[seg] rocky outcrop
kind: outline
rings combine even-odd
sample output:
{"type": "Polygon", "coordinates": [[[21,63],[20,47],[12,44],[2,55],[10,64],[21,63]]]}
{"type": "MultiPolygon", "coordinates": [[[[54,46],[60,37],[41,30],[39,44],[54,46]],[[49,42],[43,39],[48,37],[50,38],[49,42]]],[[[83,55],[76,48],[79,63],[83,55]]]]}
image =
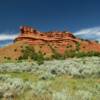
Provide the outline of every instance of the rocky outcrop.
{"type": "Polygon", "coordinates": [[[48,52],[48,51],[52,52],[49,50],[51,46],[52,48],[57,50],[57,52],[64,53],[66,51],[70,51],[71,49],[71,51],[75,50],[80,51],[84,52],[82,51],[88,52],[93,51],[91,52],[97,51],[95,52],[100,52],[100,44],[95,42],[95,41],[84,40],[76,37],[70,32],[64,32],[66,31],[62,32],[41,32],[36,30],[36,29],[26,26],[22,26],[21,28],[20,26],[20,31],[21,31],[20,35],[14,40],[15,42],[20,41],[25,41],[29,44],[34,45],[32,46],[38,45],[42,45],[44,49],[40,49],[44,52],[44,51],[48,52]],[[47,46],[45,45],[49,45],[49,47],[47,46]]]}
{"type": "Polygon", "coordinates": [[[22,26],[24,27],[20,27],[20,31],[21,31],[20,35],[15,39],[15,41],[19,41],[26,40],[28,42],[32,42],[34,44],[37,40],[37,44],[38,42],[42,43],[43,41],[50,42],[48,41],[53,42],[62,41],[67,40],[78,41],[80,40],[76,39],[74,35],[71,34],[73,33],[67,32],[40,32],[35,29],[32,28],[27,26],[22,26]]]}

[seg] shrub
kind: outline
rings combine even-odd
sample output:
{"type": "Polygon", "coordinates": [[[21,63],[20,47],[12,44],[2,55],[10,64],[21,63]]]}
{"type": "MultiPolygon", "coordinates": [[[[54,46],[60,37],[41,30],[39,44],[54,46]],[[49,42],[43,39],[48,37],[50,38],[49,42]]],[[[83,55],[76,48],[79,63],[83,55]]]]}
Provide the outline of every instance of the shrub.
{"type": "Polygon", "coordinates": [[[8,60],[12,60],[11,59],[10,57],[4,57],[4,59],[8,60]]]}
{"type": "Polygon", "coordinates": [[[52,57],[53,59],[57,59],[61,60],[62,59],[66,59],[63,57],[65,56],[61,54],[56,51],[53,47],[49,45],[49,46],[51,49],[53,53],[52,57]]]}
{"type": "Polygon", "coordinates": [[[97,43],[99,43],[99,41],[97,40],[94,41],[97,43]]]}
{"type": "Polygon", "coordinates": [[[29,58],[34,60],[35,62],[36,60],[39,65],[42,64],[43,64],[44,60],[44,57],[42,53],[43,52],[40,52],[36,53],[33,47],[29,46],[26,46],[22,51],[23,55],[19,57],[19,60],[24,59],[29,59],[29,58]]]}
{"type": "Polygon", "coordinates": [[[77,57],[78,58],[83,57],[87,57],[98,56],[99,58],[100,54],[99,52],[91,52],[93,51],[89,52],[85,52],[77,51],[73,50],[75,51],[65,51],[65,58],[69,57],[73,58],[71,57],[77,57]]]}
{"type": "Polygon", "coordinates": [[[18,49],[14,49],[15,53],[17,50],[18,49]]]}
{"type": "Polygon", "coordinates": [[[75,51],[65,51],[65,54],[64,54],[66,58],[69,57],[73,58],[74,56],[75,58],[75,51]]]}
{"type": "Polygon", "coordinates": [[[52,58],[60,60],[63,59],[64,59],[66,58],[62,55],[58,53],[54,53],[52,56],[52,58]]]}
{"type": "Polygon", "coordinates": [[[4,56],[4,59],[6,59],[6,56],[4,56]]]}
{"type": "Polygon", "coordinates": [[[73,46],[71,45],[67,45],[66,48],[71,48],[73,46]]]}
{"type": "Polygon", "coordinates": [[[78,41],[76,44],[76,50],[79,51],[80,47],[80,43],[78,41]]]}

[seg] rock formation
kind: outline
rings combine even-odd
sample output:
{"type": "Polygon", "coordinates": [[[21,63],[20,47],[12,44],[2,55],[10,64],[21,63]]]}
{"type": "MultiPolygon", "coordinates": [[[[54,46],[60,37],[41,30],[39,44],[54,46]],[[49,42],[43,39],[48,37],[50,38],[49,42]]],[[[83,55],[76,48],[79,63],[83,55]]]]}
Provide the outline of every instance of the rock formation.
{"type": "Polygon", "coordinates": [[[72,50],[76,51],[75,50],[83,52],[83,51],[86,52],[100,52],[100,44],[95,42],[95,41],[84,40],[76,37],[70,32],[43,32],[37,31],[37,30],[27,26],[22,26],[21,28],[20,26],[20,31],[21,31],[20,35],[14,40],[15,42],[20,41],[25,41],[29,44],[34,45],[32,46],[38,45],[42,45],[43,48],[41,49],[43,53],[45,50],[47,54],[48,51],[50,51],[50,47],[51,47],[57,51],[57,52],[64,53],[66,51],[74,51],[72,50]],[[48,46],[49,44],[49,48],[48,46]]]}
{"type": "Polygon", "coordinates": [[[27,26],[22,26],[24,27],[20,27],[21,34],[20,32],[20,35],[13,41],[19,41],[26,40],[28,42],[32,42],[34,45],[34,43],[38,43],[38,41],[41,41],[40,43],[44,42],[42,41],[48,42],[54,42],[68,40],[76,41],[76,42],[80,40],[78,39],[76,39],[74,35],[71,34],[73,33],[67,32],[40,32],[35,29],[32,28],[27,26]]]}

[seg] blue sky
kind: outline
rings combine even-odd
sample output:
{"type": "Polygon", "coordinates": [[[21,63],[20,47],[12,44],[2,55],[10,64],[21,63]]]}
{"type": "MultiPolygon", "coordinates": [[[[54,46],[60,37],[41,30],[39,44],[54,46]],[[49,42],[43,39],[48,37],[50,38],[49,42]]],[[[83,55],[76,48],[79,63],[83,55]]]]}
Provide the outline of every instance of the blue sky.
{"type": "MultiPolygon", "coordinates": [[[[19,30],[19,26],[24,25],[28,25],[38,29],[41,31],[46,31],[61,30],[59,31],[67,30],[72,32],[77,33],[77,32],[81,34],[81,31],[85,30],[92,29],[85,34],[86,37],[86,34],[89,34],[88,38],[91,37],[90,35],[91,30],[95,31],[94,32],[93,34],[95,35],[97,31],[96,27],[98,28],[100,25],[100,0],[0,0],[0,36],[3,35],[9,34],[11,36],[15,34],[18,34],[19,30]],[[94,29],[96,30],[93,30],[94,29]]],[[[7,38],[9,39],[1,39],[0,41],[0,45],[2,45],[8,43],[11,39],[7,38]]],[[[99,29],[98,32],[99,33],[100,33],[99,29]]]]}

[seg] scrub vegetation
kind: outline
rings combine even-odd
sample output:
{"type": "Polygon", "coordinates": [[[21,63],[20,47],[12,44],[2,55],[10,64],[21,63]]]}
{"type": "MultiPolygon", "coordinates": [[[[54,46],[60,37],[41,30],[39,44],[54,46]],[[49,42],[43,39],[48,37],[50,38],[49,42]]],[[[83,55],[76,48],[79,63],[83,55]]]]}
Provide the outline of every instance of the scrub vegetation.
{"type": "Polygon", "coordinates": [[[99,100],[100,98],[100,57],[85,57],[83,58],[71,58],[64,60],[60,60],[44,61],[44,63],[39,65],[38,63],[33,61],[23,60],[16,62],[8,62],[0,64],[0,100],[6,99],[7,100],[11,99],[14,100],[14,99],[17,100],[99,100]]]}

